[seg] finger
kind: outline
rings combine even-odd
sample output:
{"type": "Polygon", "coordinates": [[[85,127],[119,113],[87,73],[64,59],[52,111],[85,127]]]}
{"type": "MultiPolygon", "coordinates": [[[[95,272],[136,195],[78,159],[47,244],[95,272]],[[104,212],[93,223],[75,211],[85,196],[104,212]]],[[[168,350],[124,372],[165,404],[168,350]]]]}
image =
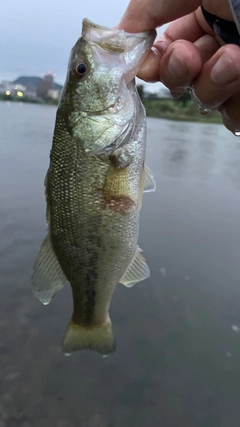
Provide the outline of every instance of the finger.
{"type": "Polygon", "coordinates": [[[240,92],[238,92],[238,93],[234,95],[226,101],[222,108],[221,108],[220,112],[222,116],[223,122],[227,129],[228,129],[235,134],[235,135],[240,136],[240,116],[239,112],[240,98],[240,92]]]}
{"type": "Polygon", "coordinates": [[[192,80],[196,78],[200,71],[202,66],[202,61],[201,56],[198,49],[192,43],[185,41],[180,40],[171,44],[171,45],[166,53],[163,57],[160,65],[159,76],[160,80],[171,90],[179,88],[184,88],[190,86],[192,80]]]}
{"type": "MultiPolygon", "coordinates": [[[[203,9],[199,8],[194,12],[195,18],[199,26],[205,34],[209,34],[215,37],[219,44],[221,46],[225,44],[221,38],[216,34],[207,22],[202,12],[202,10],[203,9]]],[[[233,20],[233,16],[230,17],[232,18],[228,18],[233,20]]]]}
{"type": "MultiPolygon", "coordinates": [[[[211,58],[214,53],[218,50],[219,46],[219,45],[215,38],[209,35],[205,35],[202,37],[194,43],[194,45],[198,50],[200,54],[201,58],[201,63],[203,64],[211,58]]],[[[175,79],[175,84],[180,87],[170,88],[170,89],[174,98],[178,98],[183,94],[184,90],[185,89],[180,89],[190,86],[190,83],[184,82],[180,82],[176,80],[175,79]]],[[[196,79],[195,78],[194,75],[194,71],[192,68],[192,64],[190,64],[192,71],[191,70],[192,76],[192,80],[196,79]]],[[[197,77],[197,70],[195,70],[195,73],[197,77]]],[[[190,78],[191,80],[191,75],[190,78]]]]}
{"type": "Polygon", "coordinates": [[[201,0],[170,0],[166,1],[146,0],[131,0],[118,26],[120,28],[130,32],[138,32],[151,30],[171,21],[175,20],[196,10],[201,3],[201,0]]]}
{"type": "Polygon", "coordinates": [[[196,42],[198,40],[206,34],[208,34],[215,37],[216,36],[213,30],[210,28],[202,14],[201,8],[198,8],[195,12],[176,20],[169,25],[163,35],[156,40],[155,39],[154,45],[162,54],[166,52],[171,43],[177,40],[187,40],[192,42],[196,42]]]}
{"type": "Polygon", "coordinates": [[[141,66],[141,67],[137,76],[141,79],[147,82],[155,82],[159,81],[159,68],[162,57],[161,53],[155,48],[152,48],[149,54],[141,66]]]}
{"type": "Polygon", "coordinates": [[[155,48],[147,58],[143,64],[137,77],[147,81],[161,81],[170,89],[189,86],[192,80],[196,78],[200,71],[202,66],[201,56],[197,48],[190,42],[179,40],[171,44],[165,55],[163,55],[155,48]]]}
{"type": "Polygon", "coordinates": [[[159,81],[159,72],[160,62],[163,56],[166,52],[170,45],[175,41],[179,39],[183,39],[191,41],[194,41],[200,37],[204,34],[198,23],[194,14],[190,14],[177,20],[170,24],[163,35],[157,39],[154,43],[153,48],[146,59],[142,65],[140,70],[138,74],[138,77],[148,82],[154,82],[159,81]]]}
{"type": "Polygon", "coordinates": [[[160,37],[156,39],[154,43],[154,47],[163,55],[167,50],[170,45],[175,41],[180,40],[187,40],[193,42],[202,37],[205,33],[200,26],[198,22],[194,13],[188,15],[176,20],[169,25],[165,31],[160,37]]]}
{"type": "Polygon", "coordinates": [[[159,40],[158,43],[158,47],[154,47],[142,65],[138,75],[140,79],[150,82],[155,82],[161,80],[168,88],[184,87],[188,86],[197,76],[200,71],[201,66],[212,57],[219,48],[219,44],[215,38],[209,35],[205,35],[192,44],[184,40],[180,40],[171,44],[166,54],[159,49],[159,40]],[[172,65],[177,62],[176,69],[175,71],[173,67],[169,72],[169,63],[172,56],[173,56],[172,65]],[[179,70],[183,66],[185,70],[185,75],[184,75],[184,70],[179,70]],[[180,79],[179,77],[179,73],[183,73],[180,79]],[[201,59],[201,63],[199,60],[199,55],[201,59]],[[177,59],[173,59],[175,55],[177,59]]]}
{"type": "Polygon", "coordinates": [[[240,48],[237,46],[229,44],[220,48],[212,58],[203,65],[201,72],[193,85],[194,91],[196,96],[206,108],[217,108],[229,99],[233,95],[240,90],[240,48]]]}
{"type": "Polygon", "coordinates": [[[200,25],[195,13],[190,14],[180,18],[169,24],[167,28],[164,33],[164,37],[171,42],[181,39],[187,40],[193,42],[195,41],[205,34],[205,32],[200,25]]]}
{"type": "MultiPolygon", "coordinates": [[[[211,58],[214,53],[218,50],[219,46],[217,40],[213,37],[209,35],[204,35],[204,36],[197,40],[194,44],[194,45],[198,50],[201,56],[201,63],[203,64],[211,58]]],[[[190,83],[184,82],[180,82],[176,80],[175,81],[174,83],[179,87],[170,87],[171,92],[173,97],[176,98],[180,98],[183,93],[186,87],[187,87],[191,84],[190,83]]],[[[194,80],[194,70],[192,70],[192,74],[192,80],[194,80]]],[[[197,70],[195,70],[195,73],[197,77],[197,70]]],[[[192,62],[190,65],[192,69],[192,62]]],[[[191,79],[191,75],[189,78],[191,79]]]]}
{"type": "Polygon", "coordinates": [[[194,46],[197,47],[201,56],[202,62],[203,64],[209,60],[217,51],[220,47],[218,40],[213,36],[206,34],[194,42],[194,46]]]}

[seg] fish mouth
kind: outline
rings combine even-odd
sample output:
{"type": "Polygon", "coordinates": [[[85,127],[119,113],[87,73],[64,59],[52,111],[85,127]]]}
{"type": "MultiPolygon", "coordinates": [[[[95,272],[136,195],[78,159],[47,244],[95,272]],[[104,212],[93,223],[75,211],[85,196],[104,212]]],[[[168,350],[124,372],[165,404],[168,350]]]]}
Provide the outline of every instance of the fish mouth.
{"type": "Polygon", "coordinates": [[[126,34],[123,30],[113,29],[93,23],[93,22],[86,18],[82,21],[82,37],[87,41],[92,44],[96,44],[102,48],[106,51],[117,53],[124,53],[126,46],[126,34]]]}
{"type": "Polygon", "coordinates": [[[108,27],[97,24],[96,24],[87,18],[84,18],[82,22],[83,34],[84,32],[84,30],[91,28],[97,29],[99,30],[110,31],[110,28],[108,27]]]}
{"type": "Polygon", "coordinates": [[[90,43],[96,44],[105,50],[110,52],[117,53],[123,53],[135,47],[141,43],[141,42],[149,40],[149,46],[151,45],[157,35],[155,30],[138,33],[128,33],[121,29],[115,28],[111,28],[94,23],[85,17],[82,22],[82,37],[90,43]]]}
{"type": "Polygon", "coordinates": [[[85,30],[92,29],[90,28],[100,30],[107,31],[110,33],[116,34],[121,33],[125,33],[126,35],[137,36],[142,36],[145,38],[146,38],[150,35],[155,34],[156,32],[152,30],[147,31],[138,33],[130,33],[120,29],[116,28],[111,28],[97,24],[93,22],[87,18],[84,18],[82,22],[82,31],[84,35],[85,30]]]}

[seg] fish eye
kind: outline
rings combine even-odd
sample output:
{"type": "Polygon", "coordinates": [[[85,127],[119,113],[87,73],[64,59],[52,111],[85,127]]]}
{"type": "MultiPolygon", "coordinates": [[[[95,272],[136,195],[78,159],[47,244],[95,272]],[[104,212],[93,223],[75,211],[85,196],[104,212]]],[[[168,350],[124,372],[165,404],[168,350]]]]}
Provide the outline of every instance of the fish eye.
{"type": "Polygon", "coordinates": [[[88,69],[87,65],[84,63],[80,63],[76,66],[75,70],[75,74],[78,76],[76,77],[83,77],[86,73],[88,69]]]}

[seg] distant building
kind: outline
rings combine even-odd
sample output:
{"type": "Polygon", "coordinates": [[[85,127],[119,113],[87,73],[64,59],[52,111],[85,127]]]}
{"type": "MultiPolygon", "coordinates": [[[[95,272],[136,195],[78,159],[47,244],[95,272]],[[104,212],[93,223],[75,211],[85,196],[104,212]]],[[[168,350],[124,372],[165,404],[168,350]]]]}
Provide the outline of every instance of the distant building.
{"type": "Polygon", "coordinates": [[[14,86],[13,82],[5,80],[3,80],[0,84],[0,94],[6,94],[8,92],[13,92],[13,88],[14,86]]]}
{"type": "Polygon", "coordinates": [[[20,91],[24,93],[25,93],[26,89],[26,87],[20,84],[15,84],[13,87],[14,91],[16,92],[20,91]]]}
{"type": "Polygon", "coordinates": [[[38,84],[37,87],[36,92],[37,96],[41,97],[42,98],[47,98],[48,96],[48,92],[51,88],[51,84],[47,81],[43,79],[41,79],[38,84]]]}
{"type": "Polygon", "coordinates": [[[44,99],[47,99],[48,97],[48,92],[53,89],[54,85],[54,80],[55,76],[56,75],[51,72],[47,72],[39,82],[37,88],[36,92],[38,96],[44,99]]]}
{"type": "Polygon", "coordinates": [[[26,90],[25,95],[26,98],[34,100],[38,98],[37,97],[36,91],[34,91],[26,90]]]}
{"type": "Polygon", "coordinates": [[[48,92],[48,97],[54,100],[58,100],[60,96],[60,90],[50,89],[48,92]]]}
{"type": "Polygon", "coordinates": [[[43,80],[48,81],[52,86],[53,88],[55,74],[54,74],[50,71],[49,71],[44,75],[43,80]]]}

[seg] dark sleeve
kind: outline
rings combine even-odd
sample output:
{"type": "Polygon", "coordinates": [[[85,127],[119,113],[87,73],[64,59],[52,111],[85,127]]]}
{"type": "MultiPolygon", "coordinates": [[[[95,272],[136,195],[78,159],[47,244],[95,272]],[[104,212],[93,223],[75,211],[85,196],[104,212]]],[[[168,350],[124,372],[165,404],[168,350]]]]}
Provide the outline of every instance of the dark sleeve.
{"type": "Polygon", "coordinates": [[[230,6],[232,10],[234,21],[230,21],[220,18],[215,15],[210,13],[202,7],[202,13],[206,20],[209,25],[213,30],[225,43],[230,44],[228,43],[235,44],[240,46],[240,0],[229,0],[230,6]]]}

